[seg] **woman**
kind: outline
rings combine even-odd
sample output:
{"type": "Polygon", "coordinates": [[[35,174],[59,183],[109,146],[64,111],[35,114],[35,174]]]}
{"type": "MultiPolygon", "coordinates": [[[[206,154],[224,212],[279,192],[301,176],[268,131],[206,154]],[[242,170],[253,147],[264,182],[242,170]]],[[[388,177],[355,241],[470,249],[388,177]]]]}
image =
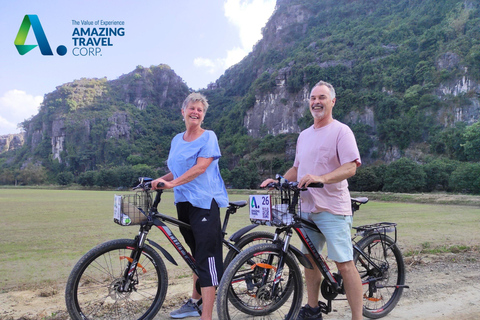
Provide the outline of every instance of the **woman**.
{"type": "Polygon", "coordinates": [[[151,182],[155,190],[159,182],[165,183],[162,189],[174,189],[175,202],[179,219],[193,226],[191,230],[180,229],[195,259],[198,270],[201,289],[201,296],[194,287],[198,277],[194,275],[192,299],[179,309],[172,312],[170,316],[174,318],[182,318],[190,316],[199,316],[193,304],[202,297],[203,305],[201,320],[211,320],[215,296],[215,288],[218,284],[223,273],[222,240],[220,216],[219,207],[228,207],[228,198],[225,186],[220,174],[218,160],[221,155],[216,135],[213,131],[203,129],[201,125],[208,107],[208,103],[205,97],[198,93],[192,93],[184,101],[181,112],[186,126],[186,131],[177,135],[173,138],[167,164],[171,172],[151,182]]]}

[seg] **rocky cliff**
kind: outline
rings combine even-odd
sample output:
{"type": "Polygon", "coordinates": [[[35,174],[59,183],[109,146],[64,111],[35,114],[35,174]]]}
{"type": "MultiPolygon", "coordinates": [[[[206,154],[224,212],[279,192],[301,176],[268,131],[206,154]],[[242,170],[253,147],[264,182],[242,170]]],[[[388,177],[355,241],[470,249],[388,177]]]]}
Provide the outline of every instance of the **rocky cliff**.
{"type": "Polygon", "coordinates": [[[12,134],[4,135],[0,136],[0,153],[14,150],[18,149],[22,147],[24,142],[24,137],[23,133],[19,133],[21,134],[12,134]]]}
{"type": "MultiPolygon", "coordinates": [[[[309,117],[307,110],[309,91],[318,80],[330,81],[336,88],[338,98],[333,116],[352,127],[356,135],[367,135],[368,141],[363,152],[373,161],[380,159],[389,162],[406,155],[416,156],[419,144],[426,143],[434,132],[455,126],[459,122],[471,125],[479,121],[480,74],[478,70],[480,51],[475,38],[479,33],[476,26],[480,15],[479,4],[473,1],[392,1],[307,1],[279,0],[275,11],[263,30],[263,37],[246,58],[226,72],[211,88],[224,91],[230,96],[251,96],[245,101],[243,123],[249,135],[258,138],[270,134],[297,133],[302,130],[309,117]],[[363,128],[364,132],[358,132],[358,128],[363,128]]],[[[421,152],[429,152],[427,147],[421,152]]]]}
{"type": "Polygon", "coordinates": [[[108,163],[125,163],[128,155],[140,151],[132,147],[136,143],[141,145],[145,136],[160,120],[164,121],[173,114],[179,114],[182,101],[189,91],[184,81],[165,64],[146,68],[140,66],[132,72],[111,81],[105,79],[81,79],[59,86],[54,92],[47,94],[38,114],[25,124],[25,140],[32,154],[50,154],[52,159],[64,164],[77,166],[80,171],[95,169],[97,165],[104,165],[108,163]],[[116,160],[116,156],[123,157],[116,160]],[[121,152],[122,147],[126,150],[121,152]]]}

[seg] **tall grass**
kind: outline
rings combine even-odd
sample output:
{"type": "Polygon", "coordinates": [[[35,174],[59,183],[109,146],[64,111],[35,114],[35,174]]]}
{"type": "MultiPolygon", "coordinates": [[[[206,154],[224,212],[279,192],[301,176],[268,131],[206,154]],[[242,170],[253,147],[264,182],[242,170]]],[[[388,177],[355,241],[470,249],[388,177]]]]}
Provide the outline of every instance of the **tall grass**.
{"type": "MultiPolygon", "coordinates": [[[[24,287],[29,288],[40,286],[47,283],[64,284],[71,270],[80,257],[96,245],[108,240],[120,238],[134,238],[138,231],[137,227],[122,227],[113,223],[113,195],[119,192],[107,191],[49,190],[21,189],[0,189],[0,273],[7,276],[0,278],[0,284],[3,291],[9,291],[24,287]]],[[[381,221],[398,222],[400,247],[405,251],[420,249],[428,242],[431,247],[466,246],[478,246],[480,242],[480,208],[471,206],[415,204],[407,203],[394,203],[370,201],[357,212],[354,219],[354,225],[367,224],[381,221]]],[[[179,263],[178,268],[166,261],[170,276],[188,276],[190,272],[178,255],[160,232],[152,229],[150,237],[169,251],[179,263]]],[[[231,218],[228,230],[229,235],[249,223],[247,208],[243,208],[231,218]]],[[[173,200],[173,192],[164,192],[160,212],[176,216],[173,200]]],[[[231,193],[230,200],[248,199],[248,195],[231,193]]],[[[171,228],[181,240],[181,235],[176,227],[171,228]]],[[[296,239],[293,244],[298,245],[300,241],[296,239]]],[[[259,227],[271,231],[270,227],[259,227]]]]}

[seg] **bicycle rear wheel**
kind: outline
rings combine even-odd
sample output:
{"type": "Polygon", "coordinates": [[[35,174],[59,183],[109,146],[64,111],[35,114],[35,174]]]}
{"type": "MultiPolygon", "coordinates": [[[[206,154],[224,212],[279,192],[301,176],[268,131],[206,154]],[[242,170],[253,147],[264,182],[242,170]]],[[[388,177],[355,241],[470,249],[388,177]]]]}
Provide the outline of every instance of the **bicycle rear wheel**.
{"type": "Polygon", "coordinates": [[[257,317],[264,319],[293,319],[297,316],[301,306],[303,291],[302,273],[294,257],[289,253],[285,255],[276,244],[266,244],[259,244],[243,251],[232,261],[222,277],[217,293],[217,312],[219,320],[250,319],[257,317]],[[284,260],[283,271],[276,290],[272,290],[276,272],[279,267],[279,260],[282,256],[284,260]]]}
{"type": "Polygon", "coordinates": [[[133,279],[127,286],[127,291],[119,289],[126,286],[124,275],[132,253],[135,249],[136,241],[128,239],[119,239],[106,242],[92,249],[80,259],[72,271],[67,282],[65,295],[67,309],[71,318],[75,320],[96,319],[108,320],[123,319],[153,319],[158,312],[165,298],[168,283],[167,270],[161,258],[155,250],[147,245],[143,249],[141,257],[138,262],[133,279]]]}
{"type": "Polygon", "coordinates": [[[364,293],[363,298],[364,307],[363,316],[374,319],[382,318],[392,311],[398,302],[402,294],[405,281],[405,267],[401,251],[392,238],[382,234],[373,234],[361,240],[358,244],[360,248],[372,262],[376,264],[380,269],[374,268],[372,264],[364,257],[356,251],[353,259],[362,280],[364,293]]]}

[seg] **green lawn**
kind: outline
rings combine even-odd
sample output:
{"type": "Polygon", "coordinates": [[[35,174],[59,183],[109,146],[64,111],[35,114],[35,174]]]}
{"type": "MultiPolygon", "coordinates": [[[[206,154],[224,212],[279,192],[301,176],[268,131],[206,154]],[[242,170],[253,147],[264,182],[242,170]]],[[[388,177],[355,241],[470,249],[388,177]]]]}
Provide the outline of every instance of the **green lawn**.
{"type": "MultiPolygon", "coordinates": [[[[122,227],[113,223],[113,194],[122,192],[104,191],[52,190],[24,189],[0,189],[0,272],[5,275],[0,281],[4,292],[21,287],[32,287],[48,283],[63,284],[77,260],[86,252],[94,246],[105,241],[118,238],[133,238],[138,231],[137,227],[122,227]]],[[[407,253],[427,247],[432,248],[455,245],[480,246],[480,208],[473,206],[419,204],[370,201],[357,212],[354,221],[354,225],[386,221],[398,223],[400,247],[407,253]]],[[[160,232],[152,230],[150,237],[159,243],[171,253],[179,264],[179,269],[165,260],[170,276],[185,276],[190,274],[189,270],[160,232]]],[[[228,230],[229,235],[249,223],[247,208],[243,208],[231,218],[228,230]]],[[[173,193],[165,191],[160,212],[176,216],[173,200],[173,193]]],[[[230,200],[248,199],[248,194],[230,194],[230,200]]],[[[171,229],[182,239],[176,227],[171,229]]],[[[274,230],[268,227],[260,227],[269,230],[274,230]]],[[[299,243],[297,238],[293,244],[299,243]]]]}

